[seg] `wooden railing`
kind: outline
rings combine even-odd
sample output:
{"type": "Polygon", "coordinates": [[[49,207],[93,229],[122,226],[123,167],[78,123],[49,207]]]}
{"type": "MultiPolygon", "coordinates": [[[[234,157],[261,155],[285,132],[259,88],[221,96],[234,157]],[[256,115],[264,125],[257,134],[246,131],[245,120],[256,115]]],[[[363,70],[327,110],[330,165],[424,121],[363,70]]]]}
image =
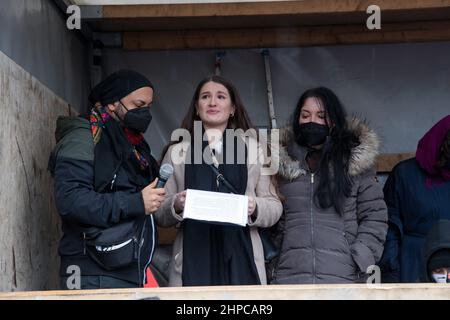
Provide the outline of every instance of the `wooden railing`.
{"type": "Polygon", "coordinates": [[[450,299],[450,284],[353,284],[351,285],[307,285],[251,286],[205,287],[166,288],[146,289],[122,289],[104,290],[70,291],[24,292],[17,292],[0,294],[0,300],[385,300],[390,300],[394,299],[405,300],[415,299],[426,300],[450,299]]]}

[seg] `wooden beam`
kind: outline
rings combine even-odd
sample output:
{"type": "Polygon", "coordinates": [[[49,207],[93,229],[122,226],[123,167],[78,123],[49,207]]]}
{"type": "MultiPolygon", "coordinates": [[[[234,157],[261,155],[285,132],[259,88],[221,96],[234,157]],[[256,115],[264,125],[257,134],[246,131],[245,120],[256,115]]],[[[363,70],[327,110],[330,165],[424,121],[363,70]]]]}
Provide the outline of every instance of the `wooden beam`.
{"type": "Polygon", "coordinates": [[[341,1],[319,0],[303,0],[301,1],[284,1],[237,3],[214,3],[192,4],[171,4],[149,5],[119,5],[103,6],[103,18],[109,19],[134,18],[177,17],[205,17],[214,16],[218,17],[239,16],[280,15],[296,15],[329,14],[357,12],[364,13],[370,5],[375,4],[379,6],[383,12],[416,10],[433,9],[442,9],[450,7],[450,0],[379,0],[375,1],[369,0],[351,0],[341,1]]]}
{"type": "MultiPolygon", "coordinates": [[[[188,300],[295,300],[387,300],[395,299],[416,300],[428,299],[433,300],[450,300],[450,286],[445,284],[423,284],[381,284],[373,285],[363,284],[319,285],[281,285],[259,286],[226,286],[204,287],[159,288],[139,289],[118,289],[102,290],[68,291],[26,292],[0,293],[0,300],[145,300],[181,300],[178,305],[183,307],[183,301],[188,300]]],[[[173,311],[175,315],[176,305],[173,311]]]]}
{"type": "Polygon", "coordinates": [[[399,153],[397,154],[383,154],[378,157],[377,162],[377,172],[384,173],[392,171],[392,170],[399,162],[415,157],[415,153],[399,153]]]}
{"type": "Polygon", "coordinates": [[[382,30],[368,30],[365,25],[347,25],[321,26],[290,28],[271,28],[237,29],[189,30],[134,32],[123,32],[123,46],[125,50],[143,50],[147,51],[156,50],[222,49],[233,48],[263,48],[341,45],[393,43],[437,41],[450,41],[450,21],[425,21],[423,22],[416,22],[383,24],[382,30]]]}

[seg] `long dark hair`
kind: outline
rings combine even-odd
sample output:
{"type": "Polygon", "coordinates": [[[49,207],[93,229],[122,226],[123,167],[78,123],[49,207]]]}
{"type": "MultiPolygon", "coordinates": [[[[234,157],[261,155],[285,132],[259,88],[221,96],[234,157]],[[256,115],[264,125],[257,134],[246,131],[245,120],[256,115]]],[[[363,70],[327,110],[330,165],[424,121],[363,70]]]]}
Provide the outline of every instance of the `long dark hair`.
{"type": "Polygon", "coordinates": [[[324,209],[334,206],[335,210],[342,214],[344,209],[345,199],[351,195],[352,181],[349,171],[349,161],[352,148],[359,144],[358,138],[348,129],[345,109],[334,92],[327,88],[323,87],[313,89],[307,90],[299,99],[292,121],[292,125],[295,137],[299,137],[300,126],[299,121],[301,110],[308,98],[316,98],[325,111],[325,120],[327,124],[331,129],[330,134],[325,143],[322,149],[322,154],[318,169],[320,177],[319,184],[314,196],[314,200],[316,205],[324,209]]]}
{"type": "MultiPolygon", "coordinates": [[[[190,103],[189,108],[181,124],[181,128],[188,130],[191,135],[193,135],[194,129],[194,121],[201,121],[200,117],[197,114],[197,105],[202,87],[209,82],[217,83],[223,85],[228,91],[231,101],[235,108],[234,116],[229,118],[229,120],[227,128],[237,129],[241,129],[245,132],[249,129],[254,129],[253,125],[250,120],[247,112],[237,90],[229,80],[219,76],[213,75],[202,80],[197,86],[190,103]]],[[[170,146],[179,142],[180,141],[171,141],[164,149],[162,153],[162,158],[163,158],[170,146]]]]}

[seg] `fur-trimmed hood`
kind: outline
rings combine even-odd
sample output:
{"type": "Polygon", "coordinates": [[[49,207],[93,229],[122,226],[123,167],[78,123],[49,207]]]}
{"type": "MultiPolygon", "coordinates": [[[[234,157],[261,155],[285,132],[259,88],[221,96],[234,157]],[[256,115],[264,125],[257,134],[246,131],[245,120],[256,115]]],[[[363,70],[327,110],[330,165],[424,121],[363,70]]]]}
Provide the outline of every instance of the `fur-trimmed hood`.
{"type": "MultiPolygon", "coordinates": [[[[350,157],[349,170],[350,176],[356,176],[375,166],[376,160],[379,153],[379,148],[380,142],[376,133],[371,129],[366,121],[355,118],[350,118],[347,122],[348,129],[358,137],[360,144],[352,149],[350,157]]],[[[294,159],[289,153],[289,147],[295,144],[292,128],[282,128],[280,134],[280,164],[278,174],[282,177],[288,180],[296,179],[298,176],[306,174],[306,171],[300,165],[301,161],[298,159],[294,159]]]]}

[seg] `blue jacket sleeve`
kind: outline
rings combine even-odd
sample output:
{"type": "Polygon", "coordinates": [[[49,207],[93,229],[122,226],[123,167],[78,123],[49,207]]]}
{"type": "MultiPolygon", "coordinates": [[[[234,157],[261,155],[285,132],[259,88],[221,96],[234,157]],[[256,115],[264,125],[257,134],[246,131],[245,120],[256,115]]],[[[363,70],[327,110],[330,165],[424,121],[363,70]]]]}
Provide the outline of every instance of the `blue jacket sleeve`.
{"type": "Polygon", "coordinates": [[[106,228],[122,220],[145,214],[145,210],[141,192],[133,193],[124,191],[120,191],[112,193],[98,193],[93,189],[94,171],[93,162],[66,158],[58,158],[55,169],[54,182],[56,205],[60,215],[64,218],[76,221],[81,224],[106,228]]]}

